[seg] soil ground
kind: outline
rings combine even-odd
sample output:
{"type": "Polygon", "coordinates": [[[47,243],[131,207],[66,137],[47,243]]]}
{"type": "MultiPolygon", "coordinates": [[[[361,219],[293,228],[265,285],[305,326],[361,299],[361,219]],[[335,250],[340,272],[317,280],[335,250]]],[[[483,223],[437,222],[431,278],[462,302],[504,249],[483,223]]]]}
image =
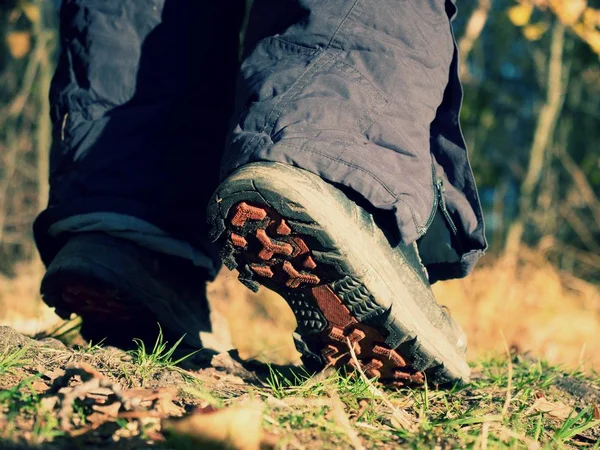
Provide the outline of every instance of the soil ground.
{"type": "Polygon", "coordinates": [[[7,327],[0,327],[0,448],[79,449],[143,449],[226,448],[237,449],[282,448],[288,449],[407,448],[453,449],[458,448],[600,448],[600,377],[550,365],[525,355],[513,354],[479,360],[474,364],[471,384],[442,390],[431,388],[388,390],[356,374],[344,374],[332,370],[310,377],[300,367],[267,365],[256,361],[242,362],[236,352],[216,355],[210,359],[194,355],[177,364],[182,355],[171,344],[158,340],[155,344],[129,351],[81,342],[68,345],[54,338],[31,339],[7,327]]]}

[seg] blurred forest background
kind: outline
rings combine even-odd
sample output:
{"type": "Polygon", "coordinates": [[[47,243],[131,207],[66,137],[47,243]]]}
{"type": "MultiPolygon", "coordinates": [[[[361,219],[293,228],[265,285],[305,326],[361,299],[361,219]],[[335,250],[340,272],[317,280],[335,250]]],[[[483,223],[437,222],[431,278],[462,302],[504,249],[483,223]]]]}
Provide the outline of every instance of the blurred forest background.
{"type": "MultiPolygon", "coordinates": [[[[472,277],[434,286],[437,295],[464,325],[471,339],[471,357],[486,351],[503,349],[503,334],[509,344],[543,357],[571,365],[587,363],[600,367],[600,0],[458,0],[459,15],[454,24],[462,60],[461,73],[465,90],[462,123],[485,211],[490,252],[472,277]]],[[[0,323],[9,323],[32,334],[56,318],[39,303],[38,284],[43,271],[33,244],[31,225],[38,212],[44,208],[48,194],[48,155],[50,139],[48,92],[58,47],[57,26],[57,0],[0,0],[0,234],[0,323]]],[[[223,274],[211,289],[214,305],[228,316],[233,330],[249,325],[235,322],[244,307],[256,318],[254,340],[236,341],[248,355],[271,351],[271,359],[280,360],[293,357],[289,346],[278,347],[278,331],[287,336],[294,320],[283,304],[269,294],[250,295],[237,286],[232,274],[223,274]],[[259,336],[259,328],[273,330],[269,336],[259,336]],[[288,348],[274,355],[272,349],[288,348]],[[270,321],[270,328],[265,328],[261,322],[270,321]]]]}

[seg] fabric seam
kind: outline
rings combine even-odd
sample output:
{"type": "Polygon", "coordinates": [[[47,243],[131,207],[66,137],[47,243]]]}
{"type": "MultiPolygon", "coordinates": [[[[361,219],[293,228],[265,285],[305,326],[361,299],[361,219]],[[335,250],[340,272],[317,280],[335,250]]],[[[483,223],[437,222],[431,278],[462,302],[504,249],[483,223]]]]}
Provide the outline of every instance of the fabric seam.
{"type": "Polygon", "coordinates": [[[275,124],[277,120],[281,115],[287,105],[291,102],[294,97],[312,78],[328,61],[320,61],[327,56],[325,52],[321,52],[303,73],[298,78],[292,85],[288,91],[284,93],[271,110],[268,116],[265,124],[261,131],[257,133],[245,147],[247,148],[246,152],[251,153],[261,142],[255,143],[259,138],[266,135],[270,138],[275,124]],[[272,119],[274,114],[277,115],[272,119]]]}
{"type": "Polygon", "coordinates": [[[325,49],[329,49],[337,36],[339,32],[346,22],[350,15],[353,11],[359,2],[361,0],[355,0],[353,4],[338,26],[331,37],[325,49]]]}
{"type": "MultiPolygon", "coordinates": [[[[288,144],[283,142],[280,142],[275,145],[277,145],[300,151],[306,151],[320,156],[329,159],[333,162],[338,162],[346,166],[365,173],[369,176],[381,186],[394,200],[398,200],[397,196],[376,176],[371,172],[365,169],[354,164],[348,162],[344,160],[339,157],[336,158],[330,155],[325,154],[319,151],[312,148],[300,147],[288,144]]],[[[350,143],[343,148],[345,149],[350,143]]],[[[340,152],[340,154],[344,152],[340,152]]]]}

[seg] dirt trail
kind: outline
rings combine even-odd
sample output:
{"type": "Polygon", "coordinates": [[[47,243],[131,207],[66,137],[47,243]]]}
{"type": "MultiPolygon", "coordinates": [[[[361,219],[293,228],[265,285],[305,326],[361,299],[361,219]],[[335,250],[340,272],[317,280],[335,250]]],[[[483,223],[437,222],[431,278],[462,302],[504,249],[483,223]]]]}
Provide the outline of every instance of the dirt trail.
{"type": "Polygon", "coordinates": [[[0,449],[140,449],[145,448],[168,449],[205,448],[254,450],[273,448],[303,449],[308,448],[396,448],[400,447],[451,449],[459,447],[479,448],[484,440],[493,448],[540,448],[545,445],[567,448],[596,448],[600,432],[600,380],[589,375],[562,371],[558,368],[518,355],[481,361],[475,365],[471,384],[451,390],[379,390],[374,383],[351,374],[346,375],[328,371],[310,378],[297,367],[269,366],[256,362],[242,362],[235,352],[216,355],[210,359],[192,357],[177,366],[170,364],[173,360],[101,346],[67,346],[54,338],[35,340],[18,333],[9,327],[0,327],[0,449]]]}

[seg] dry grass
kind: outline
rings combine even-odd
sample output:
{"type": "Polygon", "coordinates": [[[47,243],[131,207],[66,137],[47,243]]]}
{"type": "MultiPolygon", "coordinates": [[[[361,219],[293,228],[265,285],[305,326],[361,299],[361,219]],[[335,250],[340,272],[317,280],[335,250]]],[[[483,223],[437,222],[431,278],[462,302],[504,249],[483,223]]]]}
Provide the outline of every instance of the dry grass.
{"type": "Polygon", "coordinates": [[[95,449],[178,449],[205,448],[250,450],[283,448],[290,449],[440,449],[598,449],[600,433],[598,378],[571,372],[516,354],[474,361],[472,383],[448,389],[384,389],[362,375],[329,370],[311,378],[300,371],[284,374],[273,368],[261,378],[232,364],[226,370],[182,368],[157,353],[124,352],[99,346],[93,348],[67,347],[55,340],[38,341],[27,338],[6,327],[0,327],[0,342],[4,343],[0,358],[0,448],[51,450],[78,448],[95,449]],[[148,366],[148,358],[161,363],[148,366]]]}
{"type": "Polygon", "coordinates": [[[553,363],[564,364],[573,368],[585,363],[587,369],[600,366],[600,288],[560,272],[535,252],[525,251],[517,268],[511,268],[501,261],[488,260],[469,277],[462,280],[455,280],[435,285],[434,290],[440,303],[447,305],[466,331],[470,339],[469,358],[474,359],[488,353],[502,353],[504,346],[501,333],[505,335],[509,345],[523,352],[530,352],[553,363]]]}
{"type": "Polygon", "coordinates": [[[41,262],[37,261],[33,263],[20,265],[16,269],[17,276],[12,279],[0,274],[0,325],[8,325],[25,334],[32,335],[52,327],[61,320],[48,308],[42,303],[39,294],[39,284],[43,274],[43,267],[41,262]]]}
{"type": "MultiPolygon", "coordinates": [[[[434,286],[440,302],[447,304],[471,336],[472,383],[448,390],[412,389],[391,390],[374,388],[372,380],[331,370],[310,379],[300,372],[290,378],[273,368],[261,386],[241,382],[242,373],[228,373],[211,368],[194,373],[167,364],[146,364],[150,361],[162,361],[161,353],[122,352],[97,346],[62,348],[55,341],[37,342],[13,333],[14,342],[0,335],[0,401],[0,447],[22,443],[22,448],[57,449],[77,443],[86,448],[100,448],[97,431],[87,431],[98,417],[78,403],[69,410],[60,401],[51,413],[40,407],[51,383],[73,362],[84,362],[129,393],[156,394],[163,386],[180,388],[172,400],[177,410],[185,409],[187,418],[195,419],[194,407],[217,406],[227,418],[250,400],[262,404],[262,431],[282,448],[374,448],[504,448],[600,448],[599,378],[590,371],[586,374],[571,368],[581,365],[581,349],[587,344],[585,368],[600,367],[600,354],[595,337],[600,334],[599,289],[560,273],[538,256],[527,253],[516,270],[489,259],[471,277],[434,286]],[[514,350],[506,355],[507,343],[521,351],[531,350],[533,359],[514,350]],[[537,359],[537,357],[565,364],[562,368],[537,359]],[[406,420],[398,421],[398,410],[406,420]],[[491,352],[497,356],[482,357],[491,352]]],[[[298,359],[290,337],[296,321],[284,301],[266,290],[254,295],[237,282],[235,273],[224,271],[208,290],[213,306],[229,320],[234,342],[242,355],[282,363],[298,359]]],[[[28,332],[43,323],[38,320],[30,323],[23,316],[37,314],[55,320],[36,298],[38,278],[26,270],[16,280],[0,280],[0,301],[6,309],[0,309],[0,323],[10,323],[28,332]]],[[[156,410],[149,410],[147,419],[103,418],[100,426],[118,429],[106,439],[120,439],[112,448],[178,448],[167,433],[168,442],[162,442],[165,422],[156,421],[156,410]]],[[[245,437],[251,430],[239,427],[245,437]]],[[[119,410],[125,418],[131,413],[119,410]]]]}
{"type": "MultiPolygon", "coordinates": [[[[501,333],[505,335],[509,345],[521,351],[573,368],[585,363],[585,369],[600,367],[600,288],[559,272],[541,256],[531,251],[525,251],[518,267],[512,269],[501,262],[489,258],[468,278],[435,284],[434,290],[439,301],[448,306],[468,334],[470,341],[469,358],[473,360],[490,353],[505,353],[501,333]]],[[[214,307],[226,317],[230,325],[234,342],[243,357],[255,357],[277,363],[296,361],[297,357],[290,334],[295,327],[295,319],[285,302],[275,294],[263,289],[257,294],[251,293],[237,281],[236,274],[224,269],[216,281],[209,286],[209,297],[214,307]]],[[[11,280],[0,278],[0,324],[7,324],[29,335],[50,326],[58,319],[48,309],[41,306],[37,292],[41,271],[24,266],[19,269],[20,276],[11,280]]]]}

